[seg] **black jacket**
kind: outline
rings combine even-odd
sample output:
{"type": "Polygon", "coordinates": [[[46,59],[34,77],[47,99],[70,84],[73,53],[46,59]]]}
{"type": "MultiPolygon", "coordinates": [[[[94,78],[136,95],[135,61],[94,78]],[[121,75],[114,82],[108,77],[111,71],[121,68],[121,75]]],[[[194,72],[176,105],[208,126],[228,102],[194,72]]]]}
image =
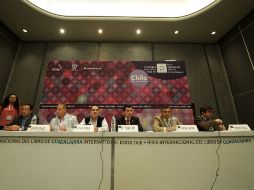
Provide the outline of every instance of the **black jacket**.
{"type": "MultiPolygon", "coordinates": [[[[25,119],[26,119],[24,126],[24,130],[25,132],[31,123],[32,117],[33,119],[34,114],[32,114],[26,118],[22,117],[24,116],[20,115],[14,118],[14,120],[6,125],[7,126],[17,125],[20,126],[22,125],[22,121],[25,119]]],[[[39,119],[37,115],[37,124],[39,123],[39,119]]]]}
{"type": "MultiPolygon", "coordinates": [[[[130,125],[138,125],[138,129],[139,131],[143,131],[143,128],[140,122],[138,117],[132,116],[130,120],[130,125]]],[[[118,131],[118,125],[126,125],[126,121],[124,116],[119,117],[121,118],[116,118],[116,131],[118,131]]]]}
{"type": "MultiPolygon", "coordinates": [[[[102,122],[104,118],[105,117],[98,116],[97,121],[97,126],[95,127],[102,127],[102,122]]],[[[85,117],[85,124],[88,125],[89,125],[89,123],[91,119],[91,117],[85,117]]]]}

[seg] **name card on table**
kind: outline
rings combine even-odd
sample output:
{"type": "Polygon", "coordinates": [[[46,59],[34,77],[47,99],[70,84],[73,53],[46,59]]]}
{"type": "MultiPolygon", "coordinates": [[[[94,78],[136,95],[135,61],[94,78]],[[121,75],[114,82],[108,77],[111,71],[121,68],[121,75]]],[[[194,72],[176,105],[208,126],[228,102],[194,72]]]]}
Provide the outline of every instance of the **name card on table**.
{"type": "Polygon", "coordinates": [[[243,131],[251,131],[250,127],[246,124],[229,124],[228,131],[235,132],[237,132],[240,131],[238,132],[243,131]]]}
{"type": "Polygon", "coordinates": [[[138,132],[138,125],[118,125],[118,132],[138,132]]]}
{"type": "Polygon", "coordinates": [[[27,131],[32,132],[50,132],[50,125],[39,125],[33,124],[29,126],[32,126],[28,128],[27,131]]]}
{"type": "Polygon", "coordinates": [[[195,125],[177,125],[176,132],[199,132],[197,126],[195,125]]]}
{"type": "Polygon", "coordinates": [[[94,125],[86,125],[78,124],[80,125],[75,125],[75,128],[72,129],[72,132],[94,132],[94,125]]]}

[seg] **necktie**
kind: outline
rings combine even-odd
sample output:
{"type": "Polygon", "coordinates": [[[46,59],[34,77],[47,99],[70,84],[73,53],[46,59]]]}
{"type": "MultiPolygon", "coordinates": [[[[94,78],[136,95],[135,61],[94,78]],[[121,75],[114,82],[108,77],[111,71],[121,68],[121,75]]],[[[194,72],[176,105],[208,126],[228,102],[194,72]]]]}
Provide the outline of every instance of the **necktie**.
{"type": "Polygon", "coordinates": [[[130,125],[130,118],[127,118],[127,123],[126,121],[127,125],[130,125]]]}
{"type": "Polygon", "coordinates": [[[21,126],[22,132],[25,128],[26,119],[24,117],[21,123],[21,126]]]}

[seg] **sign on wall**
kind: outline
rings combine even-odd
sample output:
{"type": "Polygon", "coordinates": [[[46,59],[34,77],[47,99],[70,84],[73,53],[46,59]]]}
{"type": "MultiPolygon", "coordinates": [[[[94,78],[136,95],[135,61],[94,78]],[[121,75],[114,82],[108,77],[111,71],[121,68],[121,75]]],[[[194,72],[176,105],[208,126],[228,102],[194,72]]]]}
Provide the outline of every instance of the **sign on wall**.
{"type": "Polygon", "coordinates": [[[69,111],[77,116],[80,122],[84,116],[89,116],[89,106],[96,104],[102,108],[101,115],[105,116],[109,123],[113,115],[121,115],[121,111],[124,104],[132,104],[135,109],[135,113],[140,119],[144,127],[150,128],[152,118],[160,113],[160,107],[165,104],[170,105],[173,109],[173,114],[177,116],[185,124],[193,124],[193,113],[190,105],[191,101],[184,62],[180,61],[65,61],[55,60],[48,63],[44,84],[39,114],[42,122],[47,124],[54,116],[55,108],[56,104],[63,103],[68,105],[69,111]]]}

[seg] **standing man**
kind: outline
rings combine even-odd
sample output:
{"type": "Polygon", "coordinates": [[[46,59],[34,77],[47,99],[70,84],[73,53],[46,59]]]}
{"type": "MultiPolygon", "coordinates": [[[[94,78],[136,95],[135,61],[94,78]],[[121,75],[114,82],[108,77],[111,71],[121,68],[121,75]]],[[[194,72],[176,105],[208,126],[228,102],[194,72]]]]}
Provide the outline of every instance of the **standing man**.
{"type": "Polygon", "coordinates": [[[109,131],[108,124],[105,118],[98,115],[100,115],[100,110],[98,106],[96,105],[92,105],[90,111],[90,115],[89,117],[85,117],[81,122],[80,124],[87,125],[93,125],[94,127],[94,132],[109,131]]]}
{"type": "Polygon", "coordinates": [[[195,123],[200,131],[219,131],[226,130],[225,126],[223,125],[223,121],[220,119],[216,119],[212,120],[211,118],[213,114],[213,110],[212,107],[208,106],[204,107],[201,107],[200,109],[200,113],[201,115],[195,118],[195,123]]]}
{"type": "Polygon", "coordinates": [[[38,124],[39,122],[39,118],[37,117],[32,113],[33,109],[33,106],[30,104],[23,104],[21,107],[21,114],[19,116],[15,117],[13,121],[9,123],[5,126],[5,130],[10,131],[26,131],[31,123],[32,117],[33,119],[34,115],[37,119],[36,123],[38,124]]]}
{"type": "Polygon", "coordinates": [[[161,108],[161,114],[160,116],[156,116],[153,121],[153,130],[156,132],[168,132],[175,131],[177,126],[182,124],[177,117],[171,115],[172,111],[170,107],[166,105],[161,108]]]}
{"type": "Polygon", "coordinates": [[[58,104],[57,106],[56,113],[56,117],[51,120],[50,125],[50,130],[53,131],[71,131],[74,126],[78,124],[77,117],[69,114],[67,112],[67,108],[65,104],[58,104]]]}
{"type": "Polygon", "coordinates": [[[118,131],[118,125],[138,125],[138,129],[139,131],[143,131],[143,128],[140,122],[138,117],[134,116],[133,117],[134,111],[134,110],[132,106],[130,105],[125,105],[123,109],[123,115],[121,117],[116,119],[116,131],[118,131]]]}

